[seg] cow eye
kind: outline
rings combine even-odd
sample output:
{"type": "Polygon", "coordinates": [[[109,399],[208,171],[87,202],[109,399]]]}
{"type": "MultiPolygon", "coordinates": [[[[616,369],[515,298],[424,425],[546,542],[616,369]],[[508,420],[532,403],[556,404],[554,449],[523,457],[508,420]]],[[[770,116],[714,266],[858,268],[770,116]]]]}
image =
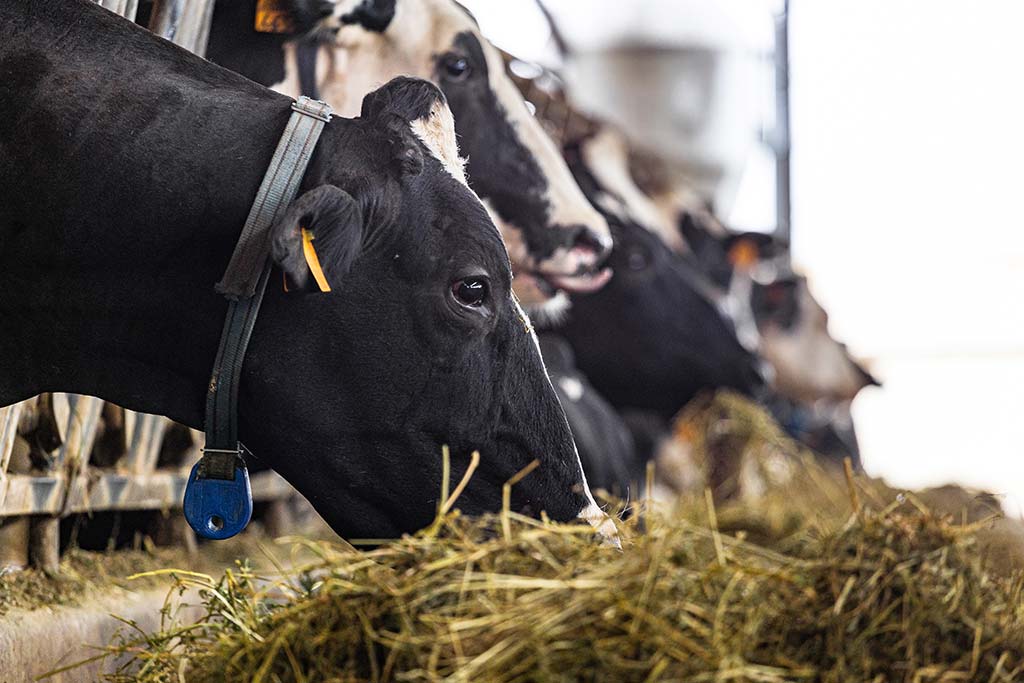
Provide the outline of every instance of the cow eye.
{"type": "Polygon", "coordinates": [[[649,259],[646,253],[638,249],[633,249],[628,253],[627,260],[628,266],[631,270],[638,271],[645,269],[649,264],[649,259]]]}
{"type": "Polygon", "coordinates": [[[448,53],[441,58],[442,75],[452,81],[461,81],[468,77],[471,71],[471,68],[466,58],[455,53],[448,53]]]}
{"type": "Polygon", "coordinates": [[[489,290],[489,286],[486,278],[479,276],[474,276],[457,280],[452,285],[452,291],[453,295],[458,302],[464,306],[476,308],[481,306],[486,300],[489,290]]]}

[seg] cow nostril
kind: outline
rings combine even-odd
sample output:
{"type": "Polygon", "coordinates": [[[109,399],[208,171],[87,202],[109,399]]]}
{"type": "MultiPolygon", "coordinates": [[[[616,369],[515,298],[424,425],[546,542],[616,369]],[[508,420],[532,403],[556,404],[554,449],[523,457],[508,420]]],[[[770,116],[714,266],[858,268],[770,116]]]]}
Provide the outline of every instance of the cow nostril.
{"type": "Polygon", "coordinates": [[[588,251],[593,253],[595,257],[595,263],[601,263],[609,254],[612,247],[612,243],[610,239],[585,226],[578,226],[578,227],[573,237],[572,248],[588,251]]]}

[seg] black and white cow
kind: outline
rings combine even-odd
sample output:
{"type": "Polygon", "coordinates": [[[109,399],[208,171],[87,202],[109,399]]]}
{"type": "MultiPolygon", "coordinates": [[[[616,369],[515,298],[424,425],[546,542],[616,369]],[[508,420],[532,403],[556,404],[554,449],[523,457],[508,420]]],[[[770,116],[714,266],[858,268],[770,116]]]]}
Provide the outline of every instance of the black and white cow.
{"type": "MultiPolygon", "coordinates": [[[[412,75],[434,81],[447,96],[471,186],[486,204],[499,225],[516,273],[514,288],[521,301],[536,316],[556,315],[569,303],[564,291],[591,291],[600,287],[610,275],[599,266],[611,243],[607,225],[577,187],[558,150],[528,110],[521,95],[506,74],[501,54],[483,37],[473,17],[454,0],[341,0],[335,4],[313,0],[292,0],[281,5],[291,10],[296,32],[308,31],[319,14],[333,14],[323,17],[311,39],[327,37],[330,42],[319,47],[322,67],[315,81],[318,95],[343,113],[356,114],[363,95],[396,75],[412,75]]],[[[257,0],[235,0],[216,4],[207,57],[257,81],[297,96],[302,88],[297,67],[296,44],[286,42],[291,37],[256,33],[253,29],[257,0]]]]}
{"type": "MultiPolygon", "coordinates": [[[[721,304],[724,293],[716,291],[690,255],[677,253],[666,244],[666,233],[674,233],[681,242],[677,228],[663,221],[656,207],[636,188],[629,176],[628,153],[623,135],[611,126],[581,114],[568,103],[564,91],[546,88],[519,76],[513,79],[536,108],[540,119],[561,143],[563,154],[581,189],[611,225],[614,245],[608,264],[613,275],[608,285],[594,293],[573,295],[573,305],[564,319],[553,324],[575,349],[577,368],[616,409],[628,416],[635,448],[622,450],[623,468],[642,474],[644,461],[651,457],[658,438],[669,431],[668,420],[702,389],[731,388],[750,394],[759,392],[763,383],[760,360],[739,342],[734,324],[721,304]]],[[[602,428],[580,412],[566,411],[575,435],[597,432],[602,428]]],[[[609,468],[586,456],[580,448],[589,477],[609,468]]]]}
{"type": "MultiPolygon", "coordinates": [[[[513,489],[513,507],[565,520],[582,517],[608,530],[611,524],[592,501],[569,430],[541,361],[535,336],[513,296],[508,255],[483,205],[449,168],[451,130],[426,142],[444,97],[435,86],[417,79],[397,79],[365,98],[359,118],[337,118],[326,126],[293,206],[273,229],[275,271],[245,358],[240,391],[240,437],[251,450],[295,485],[342,536],[384,537],[415,529],[432,520],[441,488],[441,445],[451,445],[454,477],[462,476],[475,449],[482,463],[457,504],[469,514],[497,509],[503,483],[536,458],[542,465],[513,489]],[[311,231],[332,293],[308,292],[309,271],[301,254],[300,225],[311,231]],[[294,285],[287,293],[280,284],[284,274],[294,285]]],[[[0,406],[52,389],[95,395],[135,410],[166,415],[191,427],[201,427],[207,388],[227,305],[215,291],[290,112],[291,100],[180,49],[86,0],[7,0],[0,10],[0,406]]]]}
{"type": "Polygon", "coordinates": [[[733,320],[746,344],[763,356],[773,369],[773,388],[791,401],[806,402],[821,400],[851,401],[863,387],[879,384],[828,331],[828,315],[811,293],[806,277],[794,272],[783,257],[789,247],[770,235],[750,232],[738,233],[730,230],[717,219],[709,205],[672,173],[671,164],[651,154],[635,155],[629,157],[630,182],[636,182],[660,214],[670,216],[678,233],[678,239],[665,241],[675,249],[690,256],[717,289],[728,297],[733,320]]]}
{"type": "Polygon", "coordinates": [[[577,364],[599,390],[615,407],[648,410],[669,419],[702,389],[730,388],[749,394],[757,393],[764,384],[759,359],[739,343],[733,328],[703,286],[704,278],[693,264],[669,248],[658,235],[633,219],[627,208],[595,178],[581,154],[571,146],[566,149],[566,158],[582,188],[604,212],[612,230],[615,245],[607,263],[614,273],[609,283],[598,292],[573,296],[573,305],[560,329],[575,349],[577,364]]]}
{"type": "MultiPolygon", "coordinates": [[[[640,154],[620,129],[580,113],[569,103],[556,75],[548,74],[538,81],[515,77],[516,84],[533,104],[552,134],[570,142],[564,145],[574,171],[591,200],[604,211],[615,229],[614,215],[642,225],[670,250],[687,277],[684,292],[712,302],[731,330],[730,342],[738,342],[749,355],[764,354],[763,365],[775,380],[774,391],[756,391],[774,407],[786,404],[785,415],[777,414],[784,425],[802,425],[799,435],[814,447],[848,444],[847,448],[856,458],[856,439],[849,416],[849,400],[866,384],[877,383],[851,358],[845,347],[828,335],[825,315],[799,276],[779,276],[774,261],[785,249],[766,234],[730,232],[715,216],[712,207],[695,193],[672,165],[652,154],[640,154]],[[760,278],[770,269],[772,284],[764,288],[754,280],[754,269],[760,278]]],[[[625,414],[639,452],[648,455],[669,430],[662,419],[633,411],[625,414]]],[[[624,358],[618,367],[609,363],[598,372],[617,371],[624,383],[629,381],[630,361],[624,358]]],[[[670,325],[667,311],[665,326],[652,322],[648,337],[655,341],[670,325]]],[[[619,330],[617,314],[610,309],[602,318],[609,330],[619,330]]],[[[702,308],[686,308],[676,313],[700,326],[701,318],[690,318],[702,308]]],[[[615,230],[615,251],[622,255],[625,239],[615,230]]],[[[639,249],[632,261],[642,267],[648,260],[639,249]]],[[[654,307],[640,303],[632,306],[635,316],[654,307]]],[[[610,288],[593,297],[595,301],[610,298],[610,288]]],[[[714,362],[715,354],[699,352],[705,362],[714,362]]],[[[611,264],[622,270],[613,253],[611,264]]]]}
{"type": "Polygon", "coordinates": [[[880,382],[852,356],[846,346],[833,337],[828,328],[828,314],[811,293],[806,277],[794,272],[780,257],[785,248],[769,235],[750,233],[731,233],[696,213],[684,211],[680,218],[680,228],[702,268],[719,286],[730,292],[739,318],[749,319],[758,352],[772,368],[771,395],[766,397],[767,405],[786,430],[817,453],[838,460],[848,456],[859,465],[859,449],[850,410],[853,399],[867,386],[880,386],[880,382]]]}

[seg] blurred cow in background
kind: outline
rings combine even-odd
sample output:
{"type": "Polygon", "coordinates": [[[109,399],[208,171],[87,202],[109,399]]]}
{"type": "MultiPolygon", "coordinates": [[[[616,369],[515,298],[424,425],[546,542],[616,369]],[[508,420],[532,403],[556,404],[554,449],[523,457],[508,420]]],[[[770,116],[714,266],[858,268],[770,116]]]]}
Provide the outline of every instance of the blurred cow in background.
{"type": "Polygon", "coordinates": [[[576,366],[575,354],[567,340],[556,332],[546,331],[538,335],[542,355],[554,388],[569,422],[589,484],[595,489],[603,489],[625,500],[636,495],[635,485],[644,480],[644,460],[636,449],[630,429],[614,408],[594,387],[576,366]]]}
{"type": "Polygon", "coordinates": [[[767,399],[768,405],[786,431],[823,456],[839,460],[848,455],[859,468],[860,456],[850,409],[853,400],[864,387],[881,385],[828,331],[828,314],[811,293],[807,278],[793,271],[784,255],[784,247],[768,235],[753,233],[734,234],[727,231],[718,235],[697,215],[685,211],[680,218],[680,228],[695,252],[703,269],[733,293],[732,304],[745,309],[756,329],[758,352],[772,368],[772,396],[767,399]]]}
{"type": "MultiPolygon", "coordinates": [[[[825,457],[840,460],[848,455],[859,467],[859,454],[849,403],[863,387],[879,383],[827,331],[827,315],[811,294],[805,278],[790,270],[785,246],[766,233],[733,233],[716,218],[712,206],[687,185],[683,175],[653,155],[637,152],[619,129],[574,110],[557,75],[535,68],[533,78],[515,74],[531,71],[507,56],[514,79],[554,138],[562,140],[565,155],[584,192],[607,217],[617,243],[609,263],[617,273],[645,263],[645,254],[637,249],[637,241],[651,242],[621,229],[623,223],[641,227],[672,256],[676,266],[687,274],[685,291],[711,304],[731,327],[731,339],[763,360],[771,380],[771,389],[758,395],[789,433],[825,457]]],[[[590,317],[610,322],[619,319],[588,307],[587,300],[609,300],[615,297],[616,276],[600,294],[578,297],[565,331],[577,347],[578,364],[625,414],[641,456],[651,458],[667,435],[663,422],[641,412],[667,408],[656,398],[663,393],[660,382],[670,383],[691,398],[697,388],[735,388],[728,373],[702,374],[701,365],[713,366],[723,338],[713,352],[699,346],[700,363],[690,367],[687,381],[664,373],[655,380],[635,371],[635,364],[647,361],[660,368],[672,367],[663,359],[655,360],[643,352],[644,343],[668,330],[660,329],[644,333],[612,323],[606,327],[632,342],[631,352],[641,358],[632,362],[622,357],[631,353],[580,334],[576,328],[590,317]],[[622,385],[628,386],[632,376],[639,395],[622,395],[622,385]],[[606,382],[608,375],[621,378],[618,384],[606,382]]],[[[659,284],[663,316],[699,326],[712,318],[689,315],[701,306],[667,302],[679,293],[659,284]]],[[[681,347],[686,348],[686,335],[674,335],[681,347]]],[[[648,305],[638,300],[623,310],[648,305]]]]}
{"type": "MultiPolygon", "coordinates": [[[[663,219],[654,204],[638,190],[629,175],[626,139],[611,126],[574,111],[551,74],[546,85],[512,72],[512,76],[553,138],[557,140],[578,184],[611,226],[614,246],[607,264],[614,275],[600,292],[573,295],[573,306],[557,328],[573,346],[577,366],[595,387],[627,419],[638,457],[631,469],[634,476],[644,473],[642,464],[652,458],[658,442],[670,432],[670,419],[701,391],[728,387],[749,395],[760,393],[763,383],[760,360],[738,339],[736,325],[729,316],[725,295],[702,271],[672,222],[663,219]]],[[[581,447],[581,458],[588,473],[615,469],[602,462],[593,462],[581,447]]],[[[596,428],[570,412],[570,425],[576,433],[593,433],[596,428]]]]}

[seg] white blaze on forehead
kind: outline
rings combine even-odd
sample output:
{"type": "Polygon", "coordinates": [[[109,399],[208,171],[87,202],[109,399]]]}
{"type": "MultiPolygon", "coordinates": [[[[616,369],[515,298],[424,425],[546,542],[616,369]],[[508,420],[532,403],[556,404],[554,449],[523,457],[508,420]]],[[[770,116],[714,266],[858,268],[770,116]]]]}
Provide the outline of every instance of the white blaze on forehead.
{"type": "Polygon", "coordinates": [[[453,118],[449,107],[439,99],[432,107],[427,117],[415,120],[411,124],[412,131],[428,148],[450,174],[463,185],[467,185],[464,170],[465,160],[459,156],[453,118]]]}
{"type": "Polygon", "coordinates": [[[439,34],[433,0],[401,0],[396,3],[395,14],[384,33],[375,32],[357,24],[340,24],[340,17],[352,11],[362,0],[337,0],[330,23],[337,28],[331,68],[319,84],[321,97],[335,108],[338,114],[349,117],[358,116],[364,96],[399,75],[420,77],[429,80],[433,79],[433,60],[438,51],[439,41],[448,38],[439,34]]]}

